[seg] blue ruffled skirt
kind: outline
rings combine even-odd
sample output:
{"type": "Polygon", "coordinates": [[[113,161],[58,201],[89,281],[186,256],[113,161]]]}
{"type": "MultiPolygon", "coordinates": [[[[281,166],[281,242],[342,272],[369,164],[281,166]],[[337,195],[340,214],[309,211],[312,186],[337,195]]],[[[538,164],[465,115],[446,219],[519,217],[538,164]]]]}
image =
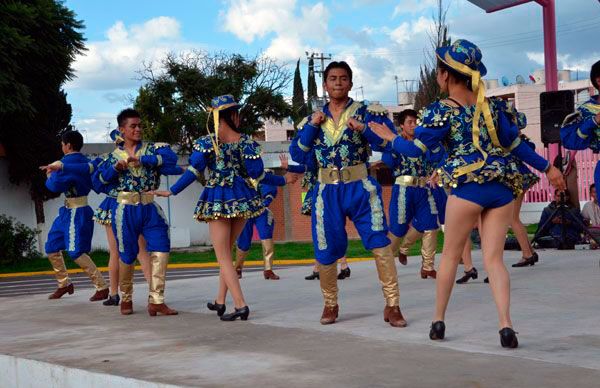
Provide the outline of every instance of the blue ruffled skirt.
{"type": "Polygon", "coordinates": [[[232,186],[222,186],[206,187],[202,192],[194,212],[194,218],[200,222],[224,218],[242,218],[246,219],[255,217],[261,214],[265,209],[262,198],[258,192],[252,188],[240,177],[236,177],[232,186]]]}
{"type": "Polygon", "coordinates": [[[116,205],[116,200],[114,197],[106,196],[104,200],[100,204],[98,208],[94,211],[93,220],[98,223],[102,225],[111,225],[112,215],[111,209],[116,205]]]}

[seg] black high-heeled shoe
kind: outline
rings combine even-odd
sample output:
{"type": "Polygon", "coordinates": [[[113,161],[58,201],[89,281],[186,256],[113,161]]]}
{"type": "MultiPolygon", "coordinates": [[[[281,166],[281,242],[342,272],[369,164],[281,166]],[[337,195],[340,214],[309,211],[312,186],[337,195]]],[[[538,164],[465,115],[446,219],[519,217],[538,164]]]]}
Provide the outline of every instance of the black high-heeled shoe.
{"type": "Polygon", "coordinates": [[[534,258],[534,262],[537,263],[539,261],[539,257],[537,253],[538,252],[534,252],[532,256],[534,258]]]}
{"type": "Polygon", "coordinates": [[[208,302],[207,304],[207,308],[212,311],[216,311],[218,316],[221,317],[225,313],[226,309],[226,305],[224,304],[219,304],[215,301],[214,303],[208,302]]]}
{"type": "Polygon", "coordinates": [[[518,262],[514,264],[512,264],[512,267],[521,267],[532,266],[536,264],[534,263],[540,259],[536,260],[536,258],[537,254],[533,253],[535,254],[528,258],[523,258],[518,262]]]}
{"type": "Polygon", "coordinates": [[[442,321],[435,321],[437,322],[432,322],[430,332],[428,337],[432,340],[440,340],[444,339],[445,335],[445,323],[442,321]]]}
{"type": "Polygon", "coordinates": [[[250,312],[248,306],[245,306],[241,308],[235,308],[235,311],[231,313],[223,315],[220,319],[223,321],[235,321],[238,317],[243,321],[247,320],[250,312]]]}
{"type": "Polygon", "coordinates": [[[348,267],[344,269],[341,269],[339,274],[338,275],[337,279],[340,280],[342,280],[346,278],[349,278],[351,274],[351,271],[349,267],[348,267]]]}
{"type": "Polygon", "coordinates": [[[471,270],[463,272],[466,274],[464,276],[456,280],[457,285],[458,284],[462,284],[467,283],[470,279],[474,280],[478,278],[478,274],[477,270],[474,266],[471,270]]]}
{"type": "Polygon", "coordinates": [[[518,346],[518,340],[516,334],[516,333],[512,328],[506,327],[499,331],[500,337],[501,346],[505,348],[517,348],[518,346]]]}
{"type": "Polygon", "coordinates": [[[117,293],[116,295],[109,295],[109,298],[103,302],[103,305],[106,306],[118,306],[120,302],[120,297],[117,293]]]}
{"type": "Polygon", "coordinates": [[[312,280],[319,279],[319,272],[315,272],[313,271],[311,275],[305,277],[305,280],[312,280]]]}

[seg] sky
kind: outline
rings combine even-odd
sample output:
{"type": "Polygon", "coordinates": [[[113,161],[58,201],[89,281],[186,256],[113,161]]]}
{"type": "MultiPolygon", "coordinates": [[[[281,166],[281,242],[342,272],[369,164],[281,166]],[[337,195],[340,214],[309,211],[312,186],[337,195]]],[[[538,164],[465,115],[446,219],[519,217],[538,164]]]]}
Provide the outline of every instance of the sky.
{"type": "MultiPolygon", "coordinates": [[[[73,65],[76,77],[64,86],[73,109],[72,123],[84,134],[87,142],[107,142],[108,129],[116,126],[116,116],[120,110],[131,105],[142,83],[137,73],[144,64],[156,64],[169,53],[184,53],[192,50],[223,51],[254,56],[262,53],[287,65],[292,73],[297,59],[301,59],[303,83],[307,88],[306,51],[331,54],[333,60],[345,60],[352,66],[354,73],[354,90],[350,96],[391,105],[396,104],[396,87],[403,91],[418,77],[419,67],[425,60],[425,52],[430,49],[429,36],[437,0],[320,0],[101,0],[68,0],[64,3],[84,22],[87,51],[77,57],[73,65]]],[[[484,62],[488,70],[487,78],[508,78],[512,83],[518,74],[527,78],[534,70],[543,68],[542,8],[534,2],[489,15],[466,0],[443,0],[448,9],[447,19],[451,39],[469,39],[482,49],[484,62]]],[[[575,70],[574,77],[588,78],[591,65],[600,58],[600,48],[597,44],[600,27],[600,2],[596,0],[556,0],[558,60],[559,68],[575,70]]]]}

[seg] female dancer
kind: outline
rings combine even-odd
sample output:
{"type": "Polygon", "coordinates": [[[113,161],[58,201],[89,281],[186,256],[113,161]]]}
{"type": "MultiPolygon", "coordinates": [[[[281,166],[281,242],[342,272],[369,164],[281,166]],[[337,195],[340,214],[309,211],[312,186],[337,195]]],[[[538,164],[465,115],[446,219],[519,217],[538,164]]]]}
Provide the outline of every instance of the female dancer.
{"type": "MultiPolygon", "coordinates": [[[[527,231],[520,218],[520,212],[525,194],[529,188],[536,184],[539,180],[538,176],[529,170],[529,169],[520,159],[512,157],[517,165],[519,171],[523,178],[523,191],[515,200],[511,228],[516,237],[522,252],[522,259],[518,262],[512,265],[512,267],[519,267],[532,266],[539,261],[538,255],[533,249],[528,236],[527,231]]],[[[525,114],[520,112],[516,114],[518,128],[520,131],[526,127],[527,121],[525,114]]],[[[519,136],[522,142],[524,142],[535,151],[535,144],[525,135],[520,132],[519,136]]]]}
{"type": "Polygon", "coordinates": [[[430,340],[442,340],[445,335],[444,319],[459,261],[472,226],[480,219],[484,265],[490,277],[490,284],[497,309],[499,320],[501,346],[515,348],[518,342],[510,317],[510,284],[509,275],[503,262],[503,246],[513,207],[513,196],[520,193],[522,185],[517,168],[507,157],[506,148],[533,167],[546,173],[551,183],[559,189],[565,186],[561,173],[524,143],[520,143],[514,120],[504,102],[496,99],[486,100],[482,77],[487,71],[481,61],[481,52],[477,46],[467,40],[457,40],[450,46],[441,47],[436,50],[438,60],[437,81],[442,91],[450,96],[446,99],[432,103],[422,111],[414,142],[406,141],[379,124],[370,124],[372,130],[385,140],[389,140],[396,151],[411,156],[418,156],[430,149],[435,150],[442,142],[446,146],[448,157],[440,172],[443,183],[452,188],[446,210],[446,232],[440,266],[437,274],[436,289],[436,309],[430,332],[430,340]]]}
{"type": "Polygon", "coordinates": [[[207,305],[210,310],[216,311],[222,321],[232,321],[238,319],[247,320],[250,312],[243,295],[239,280],[233,265],[232,256],[233,246],[248,219],[257,216],[265,210],[261,196],[248,181],[252,179],[260,180],[264,174],[264,168],[260,153],[260,146],[250,136],[239,133],[240,118],[238,110],[240,106],[230,94],[213,98],[211,105],[214,121],[214,137],[210,134],[195,140],[189,167],[179,180],[167,191],[154,192],[160,196],[176,195],[201,176],[207,167],[209,171],[209,177],[200,197],[193,216],[198,220],[208,222],[210,235],[220,268],[219,289],[215,302],[207,305]],[[225,315],[225,300],[228,289],[231,292],[235,308],[234,312],[225,315]]]}

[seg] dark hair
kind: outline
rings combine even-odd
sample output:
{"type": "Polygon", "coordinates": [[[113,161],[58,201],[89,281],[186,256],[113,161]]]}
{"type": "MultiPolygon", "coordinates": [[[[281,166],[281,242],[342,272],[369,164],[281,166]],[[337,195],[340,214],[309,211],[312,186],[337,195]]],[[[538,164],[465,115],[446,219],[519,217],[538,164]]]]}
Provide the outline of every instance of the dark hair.
{"type": "Polygon", "coordinates": [[[589,188],[590,191],[590,193],[592,189],[595,189],[595,183],[592,183],[589,188]]]}
{"type": "Polygon", "coordinates": [[[404,124],[405,121],[407,117],[412,117],[417,118],[418,116],[417,112],[415,110],[411,109],[406,109],[402,111],[401,111],[398,118],[401,125],[404,124]]]}
{"type": "MultiPolygon", "coordinates": [[[[236,107],[230,107],[219,112],[219,120],[223,120],[226,124],[236,132],[240,133],[240,129],[237,127],[233,121],[233,115],[238,112],[238,108],[236,107]]],[[[210,126],[213,131],[214,131],[214,124],[212,120],[213,119],[209,119],[210,126]]]]}
{"type": "Polygon", "coordinates": [[[600,75],[600,60],[598,61],[592,65],[590,73],[590,77],[592,85],[598,90],[600,90],[600,86],[598,84],[596,80],[600,75]]]}
{"type": "Polygon", "coordinates": [[[452,68],[444,62],[438,58],[437,62],[437,66],[440,70],[448,72],[449,74],[456,82],[465,84],[472,91],[471,77],[463,74],[452,68]]]}
{"type": "Polygon", "coordinates": [[[132,118],[141,118],[139,112],[134,109],[130,108],[123,109],[117,116],[118,127],[123,127],[125,124],[127,119],[132,118]]]}
{"type": "Polygon", "coordinates": [[[66,144],[70,144],[74,151],[80,151],[83,146],[84,140],[82,134],[77,131],[72,130],[70,131],[65,132],[61,135],[61,139],[62,143],[66,144]]]}
{"type": "Polygon", "coordinates": [[[334,61],[330,63],[329,63],[326,68],[324,72],[324,80],[326,80],[328,76],[330,70],[337,68],[342,69],[344,69],[347,73],[349,77],[350,81],[352,81],[353,73],[351,67],[344,61],[334,61]]]}

